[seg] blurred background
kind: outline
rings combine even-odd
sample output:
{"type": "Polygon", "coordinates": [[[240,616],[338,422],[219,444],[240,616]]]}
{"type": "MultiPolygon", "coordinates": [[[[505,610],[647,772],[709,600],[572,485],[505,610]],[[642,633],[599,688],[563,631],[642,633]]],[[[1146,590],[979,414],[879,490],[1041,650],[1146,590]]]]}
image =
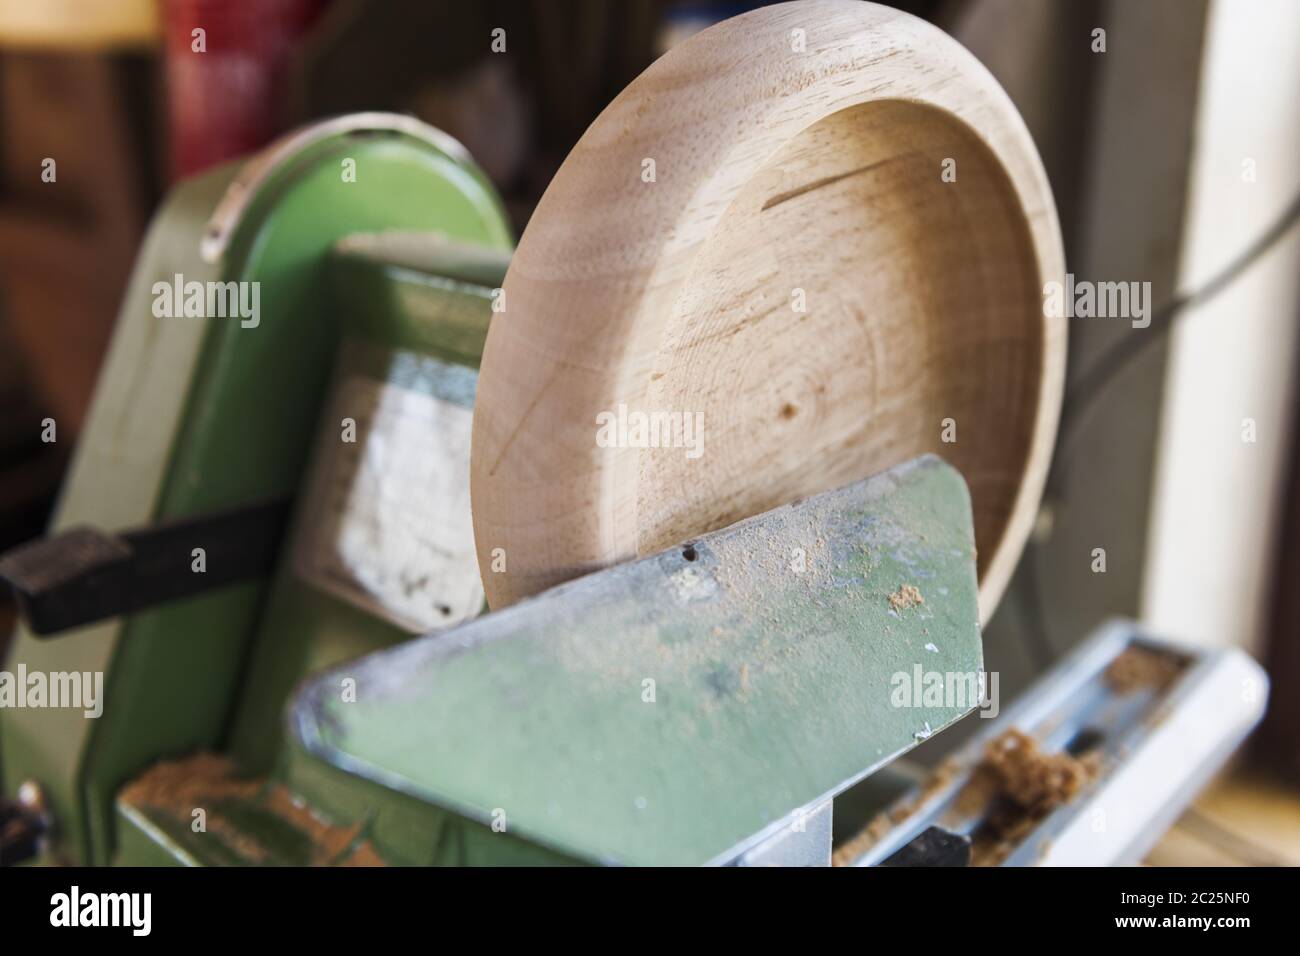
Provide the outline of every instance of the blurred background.
{"type": "MultiPolygon", "coordinates": [[[[1068,396],[1060,443],[1034,538],[986,637],[987,667],[1000,672],[1004,701],[1110,616],[1138,617],[1157,633],[1197,643],[1242,646],[1265,664],[1273,682],[1270,712],[1243,754],[1153,852],[1152,863],[1300,863],[1300,449],[1295,382],[1300,311],[1300,121],[1300,4],[1285,0],[913,0],[891,4],[938,24],[972,50],[1008,90],[1035,138],[1054,189],[1071,273],[1093,281],[1150,281],[1157,313],[1146,330],[1113,321],[1072,320],[1068,396]]],[[[658,55],[697,29],[761,4],[612,0],[459,3],[431,0],[0,0],[0,551],[42,532],[87,409],[138,243],[169,182],[252,152],[280,132],[313,118],[368,108],[409,112],[459,138],[500,189],[518,232],[570,148],[603,107],[658,55]],[[189,56],[195,22],[205,23],[207,56],[189,56]],[[492,31],[504,28],[509,55],[491,53],[492,31]],[[57,441],[43,440],[49,418],[57,424],[57,441]],[[43,175],[56,158],[58,189],[43,175]]],[[[0,651],[11,627],[13,607],[0,602],[0,651]]],[[[960,741],[954,732],[935,740],[936,753],[960,741]]]]}

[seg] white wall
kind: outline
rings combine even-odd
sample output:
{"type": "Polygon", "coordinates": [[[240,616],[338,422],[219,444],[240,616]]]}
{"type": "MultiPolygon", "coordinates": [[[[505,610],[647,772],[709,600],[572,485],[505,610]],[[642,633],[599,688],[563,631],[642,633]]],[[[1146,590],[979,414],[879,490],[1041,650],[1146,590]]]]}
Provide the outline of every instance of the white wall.
{"type": "MultiPolygon", "coordinates": [[[[1234,284],[1183,318],[1173,335],[1166,378],[1143,591],[1142,615],[1158,632],[1207,644],[1236,644],[1258,652],[1263,641],[1281,491],[1297,397],[1294,379],[1300,304],[1300,227],[1294,229],[1234,284]],[[1242,442],[1242,421],[1253,417],[1258,434],[1254,444],[1242,442]]],[[[1179,283],[1183,291],[1197,289],[1269,227],[1300,188],[1300,4],[1292,0],[1213,0],[1210,7],[1179,283]],[[1254,159],[1256,182],[1243,180],[1243,161],[1254,159]]]]}

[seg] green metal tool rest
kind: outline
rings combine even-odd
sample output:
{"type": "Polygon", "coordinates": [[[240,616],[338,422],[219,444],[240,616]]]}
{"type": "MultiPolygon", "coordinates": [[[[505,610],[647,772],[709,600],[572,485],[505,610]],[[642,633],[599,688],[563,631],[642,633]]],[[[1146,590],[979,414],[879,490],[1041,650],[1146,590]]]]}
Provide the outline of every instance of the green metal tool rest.
{"type": "Polygon", "coordinates": [[[465,864],[530,863],[524,848],[545,848],[569,862],[606,865],[829,864],[833,799],[976,706],[982,666],[972,525],[966,485],[956,471],[931,455],[863,481],[760,515],[663,553],[590,575],[450,631],[372,655],[312,681],[294,702],[293,721],[306,754],[423,802],[446,831],[433,858],[465,864]],[[910,681],[916,670],[970,676],[962,700],[899,698],[899,675],[910,681]],[[897,596],[909,581],[923,597],[915,603],[897,596]],[[355,681],[355,700],[339,692],[348,680],[355,681]]]}

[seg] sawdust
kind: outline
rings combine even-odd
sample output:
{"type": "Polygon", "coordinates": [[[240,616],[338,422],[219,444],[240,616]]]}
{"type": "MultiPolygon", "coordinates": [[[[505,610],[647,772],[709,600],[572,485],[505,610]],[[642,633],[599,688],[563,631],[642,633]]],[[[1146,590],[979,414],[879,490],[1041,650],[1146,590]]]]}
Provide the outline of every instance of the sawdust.
{"type": "Polygon", "coordinates": [[[240,856],[254,864],[272,860],[273,852],[222,813],[222,805],[235,801],[255,803],[310,839],[312,856],[309,865],[386,866],[369,841],[362,838],[363,823],[342,828],[319,818],[283,784],[259,777],[240,778],[232,761],[212,753],[202,752],[180,760],[159,762],[122,789],[120,799],[125,803],[164,814],[189,827],[194,809],[205,808],[207,832],[217,837],[240,856]]]}
{"type": "MultiPolygon", "coordinates": [[[[1069,801],[1099,773],[1100,755],[1091,753],[1079,759],[1067,753],[1044,754],[1032,737],[1013,727],[989,743],[942,823],[955,829],[970,818],[987,814],[972,838],[971,866],[996,866],[1006,859],[1047,814],[1069,801]]],[[[833,851],[832,866],[849,866],[963,773],[960,763],[950,757],[929,776],[915,795],[874,817],[862,831],[833,851]]]]}
{"type": "Polygon", "coordinates": [[[973,835],[971,866],[996,866],[1008,857],[1040,821],[1058,807],[1067,803],[1098,774],[1101,756],[1095,753],[1079,758],[1065,752],[1044,754],[1035,739],[1015,728],[1011,728],[988,744],[981,760],[972,771],[970,779],[954,802],[954,815],[963,819],[982,812],[988,813],[981,826],[973,835]]]}
{"type": "Polygon", "coordinates": [[[368,841],[361,841],[356,844],[348,856],[335,861],[334,865],[345,867],[387,867],[387,862],[381,858],[368,841]]]}
{"type": "Polygon", "coordinates": [[[833,565],[829,551],[827,538],[814,521],[807,519],[797,525],[792,514],[780,513],[764,517],[774,528],[763,530],[760,543],[758,531],[742,530],[734,540],[750,539],[745,548],[726,548],[727,557],[710,570],[720,589],[744,599],[759,601],[771,600],[771,581],[799,580],[810,586],[819,579],[819,572],[833,565]]]}
{"type": "Polygon", "coordinates": [[[1150,688],[1158,692],[1165,690],[1179,677],[1185,666],[1185,662],[1171,655],[1136,646],[1130,646],[1113,660],[1105,671],[1104,678],[1108,686],[1117,693],[1123,695],[1150,688]]]}
{"type": "Polygon", "coordinates": [[[286,787],[277,784],[272,786],[266,795],[265,805],[267,809],[283,818],[288,823],[309,836],[313,845],[313,865],[324,865],[337,862],[360,838],[364,824],[359,822],[349,827],[339,827],[324,821],[313,813],[304,802],[294,796],[286,787]]]}
{"type": "Polygon", "coordinates": [[[902,585],[897,591],[889,595],[888,600],[891,607],[894,611],[899,611],[924,604],[924,599],[919,590],[913,585],[902,585]]]}
{"type": "Polygon", "coordinates": [[[987,746],[983,762],[976,768],[989,770],[999,783],[999,793],[1026,810],[1035,813],[1049,811],[1072,798],[1094,775],[1085,762],[1066,752],[1043,753],[1035,739],[1015,728],[1010,728],[987,746]]]}
{"type": "Polygon", "coordinates": [[[561,627],[548,649],[564,667],[582,672],[595,667],[603,683],[639,686],[652,660],[661,683],[670,673],[696,681],[703,674],[714,694],[701,696],[698,706],[702,713],[711,714],[733,697],[744,698],[764,686],[764,693],[786,695],[796,704],[799,690],[789,682],[773,683],[768,679],[801,653],[799,637],[806,620],[781,594],[816,596],[835,564],[829,540],[816,520],[785,509],[737,527],[703,545],[689,542],[679,547],[680,564],[668,556],[664,584],[671,602],[690,610],[689,627],[682,627],[676,614],[648,614],[602,600],[599,606],[576,611],[571,626],[561,627]],[[596,627],[619,633],[624,653],[610,656],[603,643],[586,638],[596,627]],[[745,608],[744,618],[738,621],[737,608],[745,608]]]}
{"type": "Polygon", "coordinates": [[[832,855],[832,866],[850,866],[884,837],[896,826],[902,823],[936,794],[947,787],[960,771],[959,763],[950,758],[939,765],[913,797],[878,814],[857,834],[834,851],[832,855]]]}
{"type": "Polygon", "coordinates": [[[128,803],[164,809],[182,808],[186,816],[201,800],[246,799],[254,797],[264,784],[264,780],[257,778],[235,778],[233,764],[227,759],[208,752],[201,752],[182,760],[161,762],[156,764],[125,787],[120,795],[128,803]]]}
{"type": "Polygon", "coordinates": [[[888,813],[882,813],[873,818],[859,833],[833,851],[831,861],[833,867],[851,866],[886,835],[894,825],[888,813]]]}

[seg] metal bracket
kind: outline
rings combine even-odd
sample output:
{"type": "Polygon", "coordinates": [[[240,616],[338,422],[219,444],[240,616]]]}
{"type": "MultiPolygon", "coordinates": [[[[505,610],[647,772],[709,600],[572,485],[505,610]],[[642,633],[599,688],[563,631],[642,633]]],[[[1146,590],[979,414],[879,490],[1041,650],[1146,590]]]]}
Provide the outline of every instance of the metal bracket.
{"type": "Polygon", "coordinates": [[[1267,677],[1258,665],[1237,649],[1210,649],[1151,638],[1131,622],[1113,622],[1072,652],[969,743],[937,774],[880,811],[891,826],[846,859],[843,866],[936,865],[932,854],[912,852],[925,847],[935,830],[968,841],[977,865],[1136,865],[1261,718],[1268,690],[1267,677]],[[979,789],[967,789],[989,746],[1011,728],[1037,741],[1046,753],[1064,753],[1091,760],[1095,774],[1076,795],[1037,820],[1026,818],[1023,826],[991,827],[1002,798],[970,799],[979,789]],[[997,853],[980,853],[981,845],[996,843],[997,853]],[[1011,829],[1012,836],[997,835],[997,829],[1011,829]]]}

